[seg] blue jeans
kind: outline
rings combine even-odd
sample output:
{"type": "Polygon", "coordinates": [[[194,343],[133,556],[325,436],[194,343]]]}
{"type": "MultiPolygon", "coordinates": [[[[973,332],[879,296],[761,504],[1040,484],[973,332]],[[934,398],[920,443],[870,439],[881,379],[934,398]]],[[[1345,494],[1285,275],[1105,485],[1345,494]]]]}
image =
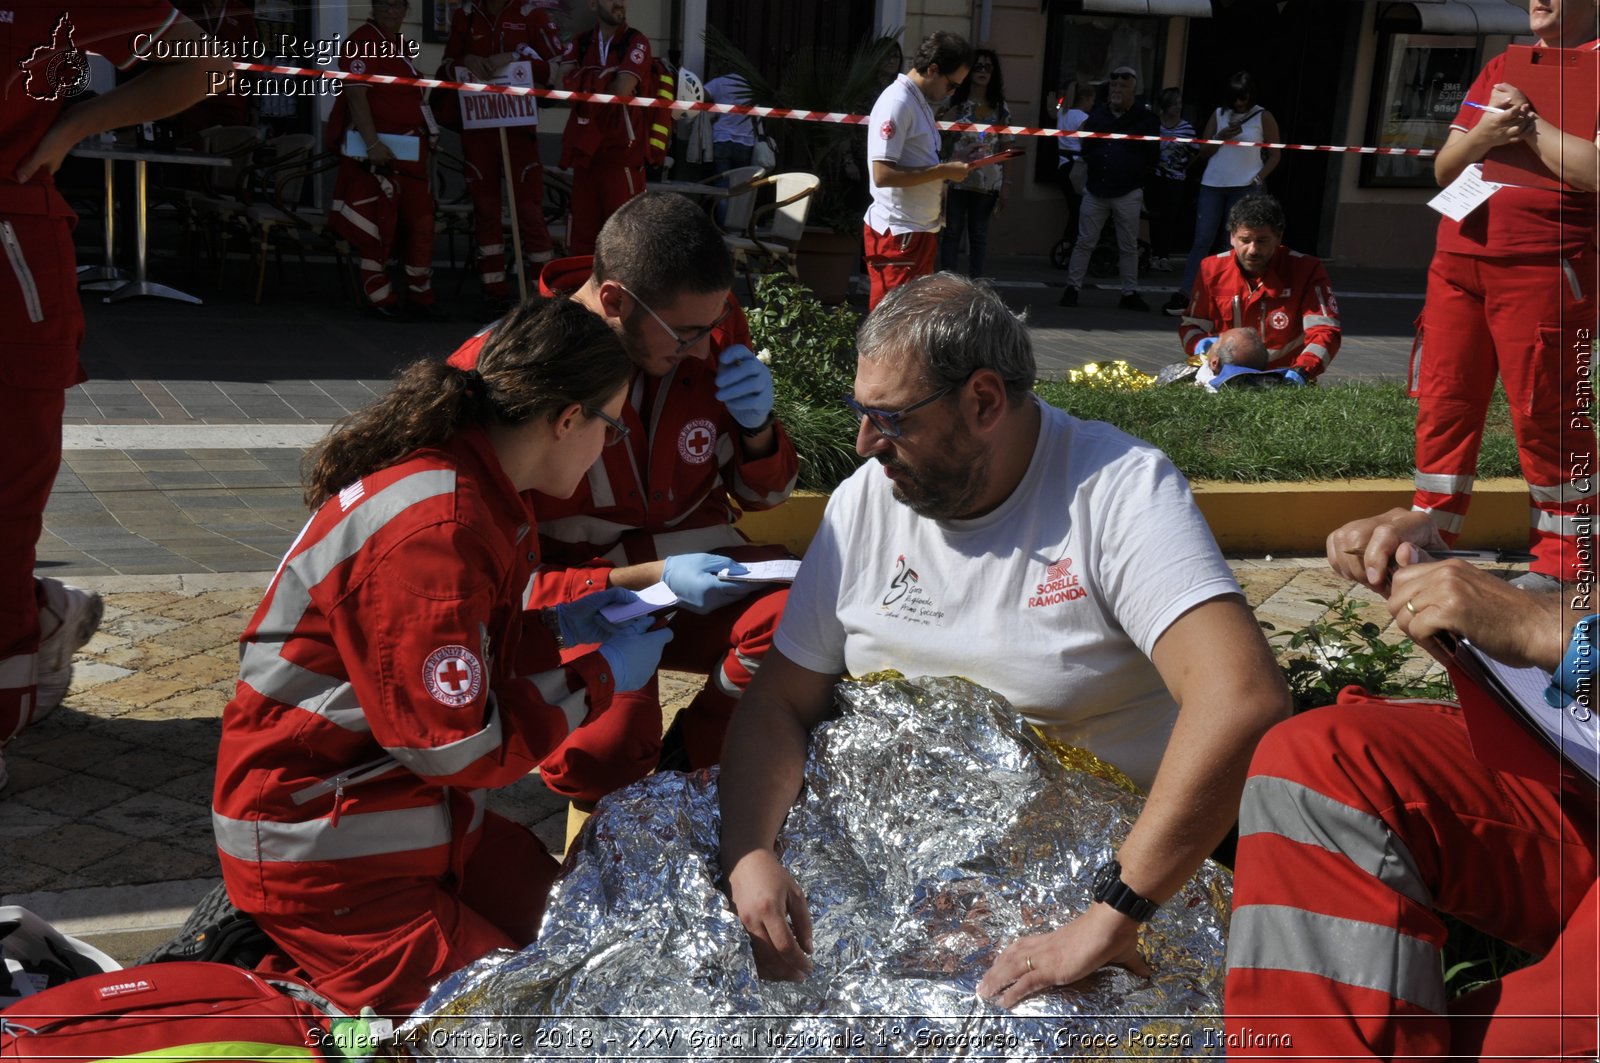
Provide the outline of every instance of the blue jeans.
{"type": "Polygon", "coordinates": [[[1179,286],[1180,293],[1186,294],[1190,292],[1202,260],[1211,253],[1218,230],[1224,226],[1227,214],[1238,200],[1254,189],[1254,185],[1235,187],[1217,187],[1202,185],[1199,192],[1194,238],[1179,286]]]}
{"type": "Polygon", "coordinates": [[[940,269],[959,273],[960,252],[963,235],[967,238],[970,262],[969,277],[983,277],[986,262],[987,232],[991,216],[998,202],[998,194],[951,188],[946,201],[946,223],[940,246],[940,269]]]}

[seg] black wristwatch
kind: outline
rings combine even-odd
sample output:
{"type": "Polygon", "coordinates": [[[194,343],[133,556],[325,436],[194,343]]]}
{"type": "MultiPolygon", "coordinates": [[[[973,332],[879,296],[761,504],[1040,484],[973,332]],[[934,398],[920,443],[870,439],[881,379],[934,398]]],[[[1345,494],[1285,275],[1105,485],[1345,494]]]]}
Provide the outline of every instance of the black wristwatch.
{"type": "Polygon", "coordinates": [[[1112,858],[1096,870],[1092,882],[1092,900],[1107,904],[1115,910],[1141,923],[1152,917],[1159,909],[1160,905],[1143,897],[1121,882],[1121,864],[1112,858]]]}

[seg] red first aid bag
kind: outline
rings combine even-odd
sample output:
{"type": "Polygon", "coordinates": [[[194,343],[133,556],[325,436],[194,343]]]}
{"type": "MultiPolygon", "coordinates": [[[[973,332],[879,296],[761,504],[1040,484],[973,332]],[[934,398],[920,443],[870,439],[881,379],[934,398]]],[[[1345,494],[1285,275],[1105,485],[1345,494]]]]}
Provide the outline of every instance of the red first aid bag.
{"type": "Polygon", "coordinates": [[[324,1015],[310,1004],[282,992],[252,972],[220,963],[174,962],[138,966],[77,979],[25,998],[0,1012],[0,1060],[113,1062],[137,1058],[206,1063],[213,1061],[342,1061],[324,1015]]]}

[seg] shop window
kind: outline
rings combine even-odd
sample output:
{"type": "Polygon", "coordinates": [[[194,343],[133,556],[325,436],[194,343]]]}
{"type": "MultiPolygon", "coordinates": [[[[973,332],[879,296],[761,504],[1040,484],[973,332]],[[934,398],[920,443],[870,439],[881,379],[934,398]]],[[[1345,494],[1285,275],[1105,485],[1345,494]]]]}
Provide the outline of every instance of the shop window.
{"type": "MultiPolygon", "coordinates": [[[[1373,108],[1369,113],[1367,142],[1382,147],[1440,148],[1448,137],[1449,128],[1479,68],[1479,41],[1477,37],[1430,35],[1397,32],[1384,34],[1374,75],[1373,108]]],[[[1410,156],[1364,156],[1359,183],[1366,187],[1434,187],[1433,158],[1410,156]]]]}
{"type": "MultiPolygon", "coordinates": [[[[1162,87],[1151,82],[1162,68],[1166,18],[1154,16],[1129,16],[1117,14],[1069,14],[1054,9],[1048,18],[1039,122],[1040,126],[1055,126],[1058,112],[1071,106],[1073,91],[1081,81],[1096,85],[1098,102],[1106,98],[1106,83],[1111,69],[1126,63],[1139,71],[1138,102],[1151,103],[1162,87]]],[[[1050,181],[1056,180],[1057,142],[1047,138],[1034,138],[1039,142],[1035,157],[1035,180],[1050,181]]]]}

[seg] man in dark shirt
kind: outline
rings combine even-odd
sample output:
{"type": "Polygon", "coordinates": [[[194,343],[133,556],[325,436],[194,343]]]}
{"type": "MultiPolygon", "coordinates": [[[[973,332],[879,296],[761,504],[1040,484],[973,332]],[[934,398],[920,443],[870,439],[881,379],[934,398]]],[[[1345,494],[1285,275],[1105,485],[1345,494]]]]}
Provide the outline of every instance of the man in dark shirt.
{"type": "MultiPolygon", "coordinates": [[[[1078,236],[1069,266],[1067,286],[1058,303],[1065,307],[1077,307],[1080,287],[1108,216],[1114,218],[1118,240],[1121,308],[1143,311],[1150,309],[1136,291],[1138,275],[1138,230],[1144,187],[1160,158],[1158,141],[1122,141],[1094,138],[1081,140],[1081,151],[1088,168],[1087,186],[1080,211],[1078,236]]],[[[1138,73],[1129,65],[1118,65],[1110,73],[1108,101],[1092,110],[1080,131],[1159,136],[1159,116],[1135,100],[1138,73]]]]}

